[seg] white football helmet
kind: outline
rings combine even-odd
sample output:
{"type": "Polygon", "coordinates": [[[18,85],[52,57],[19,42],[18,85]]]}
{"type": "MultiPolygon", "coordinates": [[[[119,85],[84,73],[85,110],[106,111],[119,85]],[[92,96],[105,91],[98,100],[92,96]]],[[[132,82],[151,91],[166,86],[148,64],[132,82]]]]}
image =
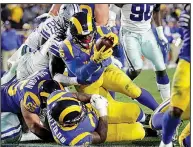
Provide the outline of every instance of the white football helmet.
{"type": "Polygon", "coordinates": [[[60,8],[58,15],[60,23],[62,27],[68,28],[69,24],[69,20],[72,16],[73,15],[76,13],[80,12],[81,11],[78,4],[63,4],[60,8]]]}

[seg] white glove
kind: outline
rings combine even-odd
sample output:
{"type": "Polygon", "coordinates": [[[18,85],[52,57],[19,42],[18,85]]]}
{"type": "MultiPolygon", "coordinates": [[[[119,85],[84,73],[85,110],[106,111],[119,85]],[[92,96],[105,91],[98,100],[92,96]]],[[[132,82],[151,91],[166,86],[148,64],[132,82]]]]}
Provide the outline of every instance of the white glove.
{"type": "Polygon", "coordinates": [[[165,44],[169,43],[168,42],[168,41],[164,34],[163,27],[164,26],[158,26],[160,27],[156,27],[156,29],[158,36],[160,40],[164,41],[165,44]]]}
{"type": "Polygon", "coordinates": [[[59,74],[59,73],[55,75],[53,79],[58,82],[65,84],[65,86],[78,85],[77,78],[78,77],[69,77],[62,74],[59,74]]]}
{"type": "Polygon", "coordinates": [[[41,15],[35,18],[35,19],[39,21],[43,21],[48,18],[52,17],[53,16],[48,13],[45,13],[41,15]]]}
{"type": "Polygon", "coordinates": [[[94,93],[91,97],[90,101],[91,105],[99,111],[99,113],[100,117],[105,116],[107,116],[107,111],[108,101],[106,100],[107,99],[99,95],[95,94],[94,93]]]}
{"type": "Polygon", "coordinates": [[[46,43],[41,46],[41,50],[40,51],[43,56],[46,56],[47,52],[48,52],[50,47],[52,46],[50,45],[54,45],[58,46],[58,44],[56,40],[53,39],[56,38],[56,35],[53,35],[45,42],[46,43]]]}
{"type": "Polygon", "coordinates": [[[120,69],[123,67],[122,63],[117,59],[112,56],[111,55],[112,64],[114,64],[116,66],[120,69]]]}

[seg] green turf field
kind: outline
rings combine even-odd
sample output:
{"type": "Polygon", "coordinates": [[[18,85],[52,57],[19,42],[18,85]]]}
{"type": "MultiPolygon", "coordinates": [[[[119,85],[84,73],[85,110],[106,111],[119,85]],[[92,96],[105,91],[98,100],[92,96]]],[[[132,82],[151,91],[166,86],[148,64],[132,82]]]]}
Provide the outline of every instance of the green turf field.
{"type": "MultiPolygon", "coordinates": [[[[145,72],[144,70],[134,82],[141,87],[142,87],[149,91],[155,98],[159,103],[162,101],[159,93],[157,89],[156,81],[155,77],[155,73],[151,70],[146,70],[145,72]]],[[[150,146],[148,147],[154,146],[158,146],[160,141],[160,139],[158,138],[147,137],[142,140],[139,141],[125,142],[106,143],[102,145],[97,145],[100,146],[129,146],[133,147],[144,146],[150,146]]],[[[41,143],[40,141],[34,142],[33,143],[28,141],[29,142],[23,142],[18,145],[21,146],[27,146],[25,147],[31,146],[36,147],[40,146],[41,147],[52,147],[59,146],[52,143],[41,143]]],[[[132,100],[121,94],[117,93],[116,96],[116,100],[120,101],[124,101],[126,102],[130,101],[134,102],[132,100]]],[[[170,80],[171,84],[172,82],[172,80],[175,69],[170,69],[169,68],[168,73],[170,80]]],[[[140,105],[140,106],[144,111],[146,113],[151,113],[152,111],[145,107],[140,105]]],[[[182,127],[180,130],[183,128],[186,123],[183,123],[182,127]]],[[[11,145],[6,145],[6,147],[13,146],[11,145]]]]}

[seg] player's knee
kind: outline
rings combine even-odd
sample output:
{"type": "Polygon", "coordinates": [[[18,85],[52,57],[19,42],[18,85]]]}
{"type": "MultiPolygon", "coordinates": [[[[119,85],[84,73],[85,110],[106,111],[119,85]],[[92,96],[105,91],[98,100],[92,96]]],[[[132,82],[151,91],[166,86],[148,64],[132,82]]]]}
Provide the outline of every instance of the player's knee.
{"type": "Polygon", "coordinates": [[[167,76],[167,74],[166,70],[162,70],[160,71],[156,71],[156,75],[159,77],[164,77],[166,74],[167,76]]]}
{"type": "Polygon", "coordinates": [[[130,78],[132,80],[133,80],[141,73],[141,69],[136,70],[132,71],[129,71],[129,68],[126,73],[130,78]]]}
{"type": "Polygon", "coordinates": [[[168,110],[170,111],[170,115],[177,118],[180,118],[183,112],[184,111],[179,108],[175,107],[172,107],[168,110]]]}

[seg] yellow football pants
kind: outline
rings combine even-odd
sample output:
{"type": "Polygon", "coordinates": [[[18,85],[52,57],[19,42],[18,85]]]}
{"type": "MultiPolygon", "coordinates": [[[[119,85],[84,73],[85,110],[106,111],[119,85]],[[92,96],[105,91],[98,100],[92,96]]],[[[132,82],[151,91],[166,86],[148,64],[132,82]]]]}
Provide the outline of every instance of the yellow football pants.
{"type": "Polygon", "coordinates": [[[108,142],[125,141],[135,140],[140,139],[142,140],[145,136],[145,130],[144,130],[142,125],[140,123],[136,122],[137,123],[129,124],[125,123],[117,124],[108,124],[108,130],[107,137],[106,141],[108,142]]]}
{"type": "MultiPolygon", "coordinates": [[[[139,106],[135,103],[129,102],[120,102],[113,99],[109,92],[102,87],[100,87],[99,90],[99,94],[107,98],[108,102],[108,123],[111,124],[128,123],[135,123],[139,116],[141,111],[139,106]]],[[[88,107],[88,104],[87,105],[88,107]]]]}
{"type": "Polygon", "coordinates": [[[171,106],[179,108],[184,111],[186,110],[190,102],[190,63],[182,59],[181,58],[176,69],[176,71],[174,75],[172,89],[171,102],[171,106]]]}
{"type": "Polygon", "coordinates": [[[182,132],[180,136],[179,137],[179,141],[180,147],[184,146],[183,145],[183,141],[186,137],[190,135],[190,122],[189,122],[182,132]]]}
{"type": "Polygon", "coordinates": [[[99,79],[95,82],[87,86],[80,86],[79,89],[80,87],[79,91],[89,94],[99,94],[99,88],[102,87],[103,87],[108,90],[121,93],[126,95],[132,98],[138,98],[141,94],[141,89],[135,84],[132,81],[124,72],[114,65],[110,64],[112,65],[109,65],[99,79]]]}

